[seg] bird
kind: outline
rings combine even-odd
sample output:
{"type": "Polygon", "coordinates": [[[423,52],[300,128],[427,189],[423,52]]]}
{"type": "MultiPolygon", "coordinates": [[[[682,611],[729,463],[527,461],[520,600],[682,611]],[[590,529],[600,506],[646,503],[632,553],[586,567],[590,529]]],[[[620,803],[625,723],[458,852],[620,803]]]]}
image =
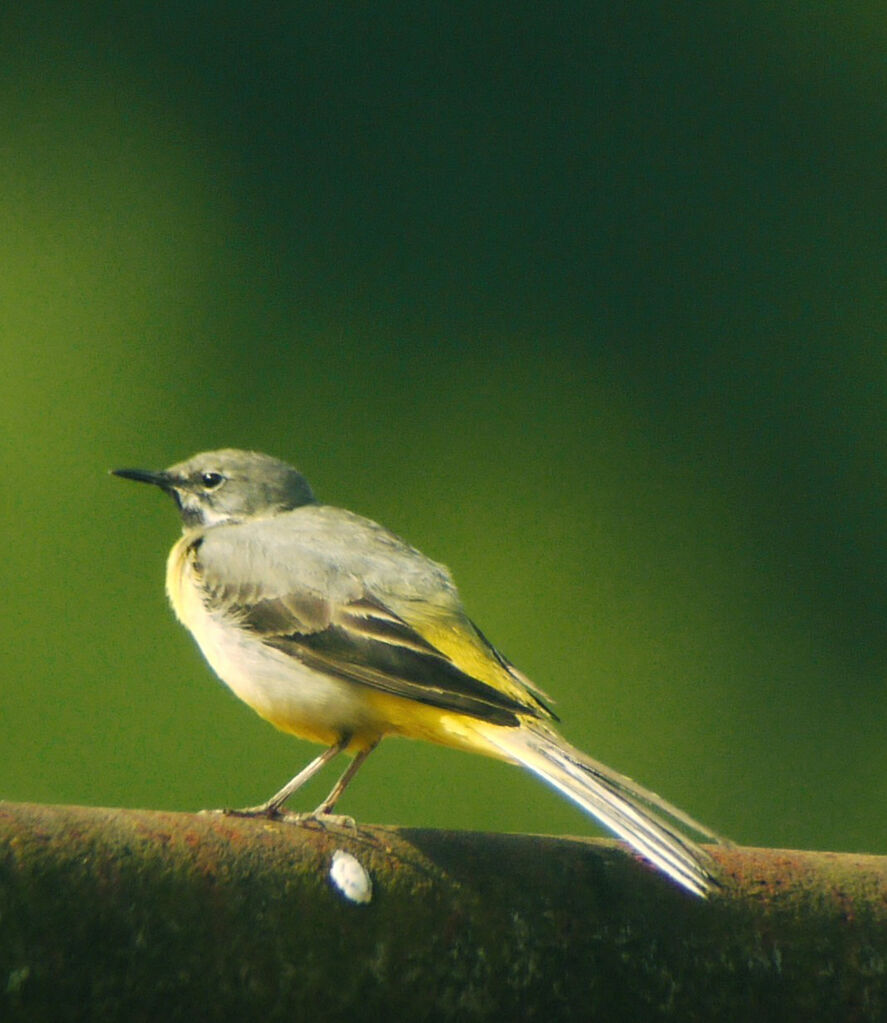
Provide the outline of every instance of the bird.
{"type": "Polygon", "coordinates": [[[238,697],[279,730],[324,746],[324,750],[265,803],[233,813],[285,817],[284,803],[339,753],[353,758],[325,800],[309,816],[326,819],[361,766],[383,738],[395,736],[424,740],[520,765],[578,805],[688,892],[705,898],[720,885],[714,860],[690,834],[718,843],[719,836],[653,792],[573,747],[560,735],[550,698],[503,655],[468,617],[449,570],[370,519],[318,500],[304,475],[285,461],[254,451],[225,449],[199,453],[162,471],[126,468],[111,470],[117,477],[153,485],[174,498],[183,528],[167,559],[166,590],[177,619],[190,631],[211,668],[238,697]]]}

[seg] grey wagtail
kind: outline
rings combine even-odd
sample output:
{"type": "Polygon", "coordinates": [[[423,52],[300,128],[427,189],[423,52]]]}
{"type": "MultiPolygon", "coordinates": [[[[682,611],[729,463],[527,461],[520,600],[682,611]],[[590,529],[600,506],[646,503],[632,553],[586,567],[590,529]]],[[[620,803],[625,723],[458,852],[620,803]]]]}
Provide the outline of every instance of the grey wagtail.
{"type": "Polygon", "coordinates": [[[162,472],[118,468],[114,475],[156,485],[173,497],[182,516],[183,533],[167,559],[166,590],[177,617],[190,630],[213,670],[242,700],[279,729],[328,747],[266,803],[238,813],[277,816],[295,791],[340,752],[353,754],[352,762],[314,815],[329,815],[349,782],[382,738],[391,735],[422,739],[520,764],[579,805],[689,891],[705,896],[716,883],[712,859],[683,832],[688,830],[716,841],[718,836],[657,795],[570,746],[556,731],[546,695],[491,645],[466,614],[449,572],[379,525],[352,512],[317,502],[305,477],[288,464],[260,453],[228,449],[199,454],[162,472]]]}

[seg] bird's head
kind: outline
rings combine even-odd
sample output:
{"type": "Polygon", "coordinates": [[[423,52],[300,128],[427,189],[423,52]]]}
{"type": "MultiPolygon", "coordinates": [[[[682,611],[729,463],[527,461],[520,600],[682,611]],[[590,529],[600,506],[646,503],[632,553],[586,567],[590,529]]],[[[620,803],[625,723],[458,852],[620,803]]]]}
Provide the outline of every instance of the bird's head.
{"type": "Polygon", "coordinates": [[[231,449],[223,449],[198,454],[165,470],[115,469],[112,473],[123,478],[156,485],[173,497],[181,513],[184,528],[239,522],[252,518],[272,516],[314,502],[314,496],[306,479],[293,467],[282,461],[261,453],[231,449]]]}

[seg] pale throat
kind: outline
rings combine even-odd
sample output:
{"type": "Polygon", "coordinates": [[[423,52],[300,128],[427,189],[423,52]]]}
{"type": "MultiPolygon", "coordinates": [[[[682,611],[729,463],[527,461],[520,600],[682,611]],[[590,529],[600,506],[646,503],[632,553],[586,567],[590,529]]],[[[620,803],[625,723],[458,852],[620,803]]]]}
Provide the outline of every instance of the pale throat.
{"type": "Polygon", "coordinates": [[[230,513],[212,508],[202,501],[195,495],[186,493],[177,495],[179,507],[182,516],[184,529],[188,530],[198,526],[208,527],[225,523],[238,522],[240,518],[230,513]]]}

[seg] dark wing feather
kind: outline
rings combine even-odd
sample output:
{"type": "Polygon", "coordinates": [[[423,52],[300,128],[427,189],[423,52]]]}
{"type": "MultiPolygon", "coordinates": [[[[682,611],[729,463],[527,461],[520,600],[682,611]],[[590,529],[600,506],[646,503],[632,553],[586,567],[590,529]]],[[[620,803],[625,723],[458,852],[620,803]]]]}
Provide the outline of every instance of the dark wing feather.
{"type": "MultiPolygon", "coordinates": [[[[533,708],[464,672],[398,616],[377,602],[362,598],[337,609],[334,622],[322,629],[308,633],[295,630],[273,634],[263,632],[262,641],[318,670],[407,699],[466,714],[503,725],[517,725],[518,714],[535,713],[533,708]]],[[[256,607],[244,621],[255,617],[256,607]]]]}

